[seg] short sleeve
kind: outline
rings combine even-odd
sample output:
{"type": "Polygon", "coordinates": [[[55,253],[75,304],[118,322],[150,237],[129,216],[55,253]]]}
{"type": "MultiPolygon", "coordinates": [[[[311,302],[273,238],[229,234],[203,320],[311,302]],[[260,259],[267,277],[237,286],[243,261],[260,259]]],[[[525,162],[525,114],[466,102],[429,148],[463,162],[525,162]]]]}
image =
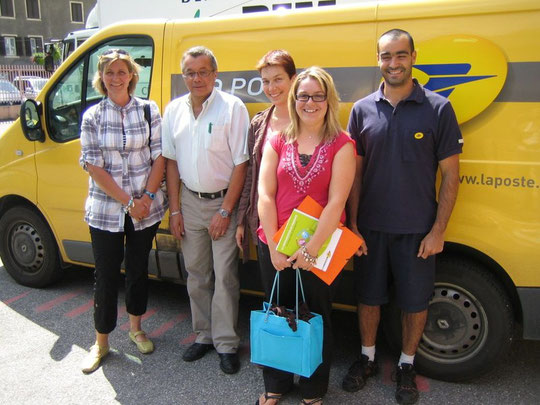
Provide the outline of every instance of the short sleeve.
{"type": "Polygon", "coordinates": [[[445,159],[451,156],[462,152],[463,140],[462,136],[455,113],[449,101],[441,107],[438,131],[437,148],[437,160],[440,161],[445,159]]]}
{"type": "Polygon", "coordinates": [[[233,161],[236,166],[246,162],[249,158],[247,139],[250,122],[249,118],[249,114],[244,104],[238,98],[234,103],[232,107],[231,123],[229,137],[229,145],[231,152],[233,161]]]}
{"type": "Polygon", "coordinates": [[[281,133],[274,133],[269,137],[268,142],[280,157],[281,151],[285,143],[284,139],[281,133]]]}
{"type": "Polygon", "coordinates": [[[359,126],[359,121],[361,114],[361,110],[359,105],[355,104],[352,109],[350,114],[348,123],[347,130],[355,144],[357,154],[363,156],[365,155],[365,150],[362,143],[360,138],[361,136],[361,129],[359,126]]]}
{"type": "Polygon", "coordinates": [[[98,105],[86,111],[83,116],[81,127],[81,133],[80,137],[81,147],[81,155],[79,161],[84,170],[87,170],[87,164],[99,167],[104,167],[104,163],[103,154],[99,144],[98,135],[99,120],[97,112],[98,105]]]}

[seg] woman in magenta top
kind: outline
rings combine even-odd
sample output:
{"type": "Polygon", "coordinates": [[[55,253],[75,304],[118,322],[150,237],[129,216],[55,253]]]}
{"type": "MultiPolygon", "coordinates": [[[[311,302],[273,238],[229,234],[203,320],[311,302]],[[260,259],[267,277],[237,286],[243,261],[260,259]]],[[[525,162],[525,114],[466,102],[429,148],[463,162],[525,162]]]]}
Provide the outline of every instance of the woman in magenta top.
{"type": "MultiPolygon", "coordinates": [[[[270,138],[264,148],[259,177],[259,194],[258,209],[261,225],[258,230],[259,242],[259,257],[263,286],[268,297],[276,270],[280,272],[280,304],[293,307],[295,299],[295,268],[306,270],[302,275],[307,304],[311,311],[322,315],[324,324],[323,351],[323,362],[310,378],[301,377],[299,383],[303,404],[320,405],[328,387],[332,341],[330,318],[332,298],[337,282],[329,286],[310,271],[312,264],[324,242],[345,218],[345,205],[353,182],[355,170],[355,150],[352,139],[342,130],[338,119],[339,99],[331,76],[321,68],[310,67],[298,75],[292,85],[288,100],[291,123],[283,132],[270,138]],[[324,207],[315,233],[305,245],[290,257],[276,251],[276,243],[271,239],[281,225],[287,221],[293,209],[299,205],[308,194],[324,207]]],[[[293,388],[293,374],[266,367],[263,371],[266,392],[258,400],[258,404],[276,404],[282,395],[293,388]]]]}

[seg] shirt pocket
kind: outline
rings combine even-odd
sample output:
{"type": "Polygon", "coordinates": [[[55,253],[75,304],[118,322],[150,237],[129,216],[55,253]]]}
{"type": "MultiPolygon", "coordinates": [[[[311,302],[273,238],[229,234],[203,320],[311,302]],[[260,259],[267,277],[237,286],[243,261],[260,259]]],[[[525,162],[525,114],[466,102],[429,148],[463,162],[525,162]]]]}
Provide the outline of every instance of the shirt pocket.
{"type": "Polygon", "coordinates": [[[413,128],[404,128],[402,131],[401,141],[402,139],[402,160],[405,162],[422,162],[433,161],[435,156],[433,131],[431,129],[413,128]]]}
{"type": "Polygon", "coordinates": [[[228,151],[227,129],[227,125],[217,124],[208,124],[207,128],[205,128],[205,148],[209,151],[213,152],[217,152],[228,151]]]}

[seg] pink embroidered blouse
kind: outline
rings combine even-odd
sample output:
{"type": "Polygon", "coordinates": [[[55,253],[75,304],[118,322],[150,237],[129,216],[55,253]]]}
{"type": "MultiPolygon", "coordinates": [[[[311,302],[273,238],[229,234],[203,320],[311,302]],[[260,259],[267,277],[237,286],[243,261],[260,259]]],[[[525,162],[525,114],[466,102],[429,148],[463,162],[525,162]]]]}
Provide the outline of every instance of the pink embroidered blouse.
{"type": "MultiPolygon", "coordinates": [[[[328,194],[334,157],[345,144],[354,142],[347,133],[343,132],[331,141],[319,144],[312,155],[308,164],[304,168],[300,162],[297,143],[288,144],[280,134],[274,135],[268,140],[279,156],[279,161],[277,169],[277,189],[275,197],[279,229],[285,223],[294,209],[309,195],[324,207],[328,202],[328,194]]],[[[257,231],[259,240],[268,243],[261,225],[257,231]]],[[[345,211],[343,211],[340,221],[345,222],[345,211]]]]}

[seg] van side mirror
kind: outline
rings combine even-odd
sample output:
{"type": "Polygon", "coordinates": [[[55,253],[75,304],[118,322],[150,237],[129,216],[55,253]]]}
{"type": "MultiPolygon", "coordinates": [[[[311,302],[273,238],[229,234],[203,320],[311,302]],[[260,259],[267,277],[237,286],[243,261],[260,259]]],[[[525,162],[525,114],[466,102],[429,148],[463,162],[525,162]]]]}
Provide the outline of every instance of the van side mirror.
{"type": "Polygon", "coordinates": [[[31,99],[28,99],[21,104],[20,117],[23,132],[26,138],[30,141],[36,141],[45,142],[45,134],[43,130],[41,121],[42,107],[41,103],[31,99]]]}

